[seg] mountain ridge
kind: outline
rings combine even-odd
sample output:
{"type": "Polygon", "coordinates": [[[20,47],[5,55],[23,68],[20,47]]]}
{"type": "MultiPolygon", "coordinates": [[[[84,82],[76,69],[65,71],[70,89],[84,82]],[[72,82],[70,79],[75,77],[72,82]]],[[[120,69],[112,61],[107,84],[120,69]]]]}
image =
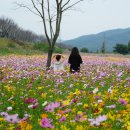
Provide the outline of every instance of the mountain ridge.
{"type": "Polygon", "coordinates": [[[126,46],[130,40],[130,28],[124,28],[126,29],[119,28],[118,29],[114,29],[108,30],[94,34],[84,35],[78,37],[73,39],[64,41],[65,44],[73,46],[77,46],[79,49],[85,47],[89,49],[89,51],[96,52],[96,51],[100,51],[101,47],[103,42],[105,41],[106,45],[106,50],[107,52],[111,52],[113,51],[113,47],[118,43],[121,44],[125,44],[126,46]]]}

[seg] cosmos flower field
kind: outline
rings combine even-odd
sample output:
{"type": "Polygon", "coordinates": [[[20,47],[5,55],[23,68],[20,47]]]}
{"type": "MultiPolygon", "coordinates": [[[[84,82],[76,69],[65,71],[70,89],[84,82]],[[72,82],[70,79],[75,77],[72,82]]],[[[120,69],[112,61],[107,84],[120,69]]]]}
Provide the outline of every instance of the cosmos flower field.
{"type": "Polygon", "coordinates": [[[65,130],[130,130],[130,57],[120,56],[101,56],[95,55],[83,56],[83,64],[81,67],[81,73],[69,74],[69,66],[66,60],[65,63],[65,72],[54,72],[51,70],[46,73],[45,68],[46,60],[46,56],[42,55],[25,56],[15,55],[10,55],[8,56],[0,56],[0,130],[40,130],[44,129],[65,130]]]}

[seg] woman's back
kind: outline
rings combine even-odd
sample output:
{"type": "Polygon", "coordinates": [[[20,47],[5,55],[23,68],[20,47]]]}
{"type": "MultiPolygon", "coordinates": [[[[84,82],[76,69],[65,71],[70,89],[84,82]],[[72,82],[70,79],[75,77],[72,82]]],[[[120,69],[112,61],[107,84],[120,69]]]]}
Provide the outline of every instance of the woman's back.
{"type": "Polygon", "coordinates": [[[72,50],[68,60],[68,62],[70,65],[70,72],[74,72],[72,71],[76,72],[79,72],[80,70],[80,64],[82,64],[82,59],[80,55],[77,47],[74,47],[72,50]]]}
{"type": "Polygon", "coordinates": [[[69,60],[68,62],[73,66],[80,66],[81,63],[82,65],[82,60],[80,55],[70,55],[69,60]]]}

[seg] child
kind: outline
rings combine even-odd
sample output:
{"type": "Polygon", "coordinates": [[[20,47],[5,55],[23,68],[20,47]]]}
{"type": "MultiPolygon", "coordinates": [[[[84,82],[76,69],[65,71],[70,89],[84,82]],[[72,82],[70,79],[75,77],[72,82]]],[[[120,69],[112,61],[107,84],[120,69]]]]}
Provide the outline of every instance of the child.
{"type": "Polygon", "coordinates": [[[54,55],[52,59],[53,61],[53,67],[54,71],[64,71],[64,63],[63,65],[64,60],[64,56],[60,54],[55,54],[57,55],[54,55]]]}
{"type": "Polygon", "coordinates": [[[80,64],[82,64],[82,59],[79,53],[79,51],[77,47],[74,47],[72,50],[68,60],[68,62],[70,65],[70,72],[72,73],[76,72],[80,72],[80,64]]]}

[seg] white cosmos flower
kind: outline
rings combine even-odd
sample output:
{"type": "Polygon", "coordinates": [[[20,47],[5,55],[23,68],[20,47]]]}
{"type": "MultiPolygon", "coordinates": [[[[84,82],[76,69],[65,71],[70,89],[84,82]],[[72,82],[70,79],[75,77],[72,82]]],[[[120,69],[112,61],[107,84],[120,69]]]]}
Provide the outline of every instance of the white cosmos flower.
{"type": "Polygon", "coordinates": [[[98,100],[98,103],[102,102],[102,100],[98,100]]]}
{"type": "Polygon", "coordinates": [[[42,106],[46,106],[48,102],[46,100],[42,105],[42,106]]]}
{"type": "Polygon", "coordinates": [[[110,87],[108,90],[109,93],[112,93],[112,89],[110,87]]]}
{"type": "Polygon", "coordinates": [[[6,110],[11,111],[13,108],[11,106],[6,108],[8,109],[6,110]]]}
{"type": "Polygon", "coordinates": [[[33,108],[33,105],[29,105],[28,108],[33,108]]]}
{"type": "Polygon", "coordinates": [[[97,93],[98,92],[98,88],[95,88],[93,91],[93,93],[97,93]]]}

